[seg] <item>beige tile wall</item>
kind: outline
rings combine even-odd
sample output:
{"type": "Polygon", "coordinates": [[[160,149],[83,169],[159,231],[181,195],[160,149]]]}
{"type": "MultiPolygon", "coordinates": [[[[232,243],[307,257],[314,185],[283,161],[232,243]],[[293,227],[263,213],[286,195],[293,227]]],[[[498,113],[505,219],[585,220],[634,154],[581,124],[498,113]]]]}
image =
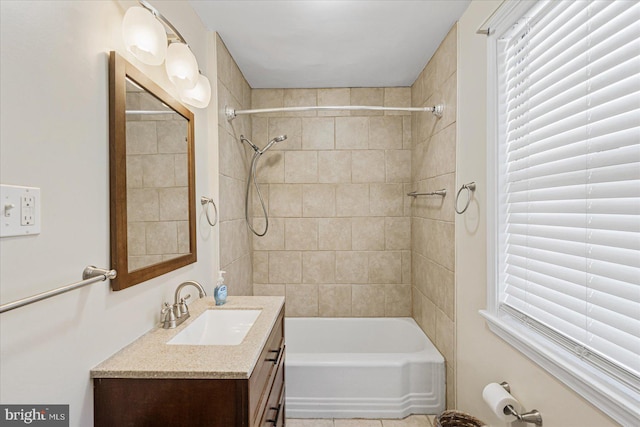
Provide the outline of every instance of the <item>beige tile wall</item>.
{"type": "Polygon", "coordinates": [[[241,134],[251,140],[251,116],[239,116],[229,123],[224,114],[224,107],[229,106],[239,109],[249,109],[251,101],[251,89],[220,37],[216,34],[218,109],[219,113],[218,124],[219,148],[219,175],[220,201],[219,206],[220,224],[220,269],[227,271],[226,277],[230,295],[252,295],[252,238],[246,226],[244,217],[245,189],[250,159],[248,152],[239,139],[241,134]]]}
{"type": "MultiPolygon", "coordinates": [[[[186,119],[177,114],[159,114],[154,115],[128,115],[126,131],[127,137],[127,177],[128,257],[129,269],[133,271],[162,261],[180,256],[189,252],[188,231],[188,206],[187,147],[186,141],[187,127],[186,119]]],[[[156,98],[136,87],[129,85],[127,89],[127,108],[135,110],[140,109],[156,110],[161,108],[156,98]]]]}
{"type": "MultiPolygon", "coordinates": [[[[286,316],[413,316],[447,360],[447,405],[455,408],[455,309],[454,216],[455,182],[457,33],[455,25],[411,88],[265,89],[250,89],[221,40],[217,42],[219,107],[254,108],[318,105],[430,106],[439,103],[445,104],[444,116],[439,119],[428,113],[377,112],[334,111],[275,113],[239,117],[230,124],[221,114],[219,121],[220,150],[221,264],[235,279],[230,293],[286,296],[286,316]],[[241,133],[261,147],[276,135],[287,134],[289,139],[277,144],[262,157],[257,173],[270,218],[268,235],[251,238],[244,223],[244,194],[250,154],[237,140],[241,133]],[[448,197],[423,197],[415,199],[405,196],[408,191],[431,191],[442,188],[447,189],[448,197]]],[[[251,209],[255,226],[261,229],[265,225],[254,194],[251,209]]]]}
{"type": "Polygon", "coordinates": [[[447,364],[447,407],[455,408],[455,275],[454,218],[456,151],[456,99],[457,30],[454,26],[411,88],[412,105],[419,107],[444,103],[445,110],[442,118],[438,119],[428,113],[414,113],[413,119],[412,136],[414,143],[411,156],[412,190],[423,192],[446,189],[448,195],[444,198],[436,196],[415,198],[411,204],[411,228],[413,317],[444,356],[447,364]]]}
{"type": "MultiPolygon", "coordinates": [[[[252,121],[254,142],[261,147],[278,134],[287,134],[288,139],[276,145],[261,160],[258,170],[260,183],[267,200],[270,223],[269,233],[264,238],[254,238],[253,279],[255,295],[285,295],[287,316],[411,316],[410,235],[411,231],[410,208],[406,195],[411,179],[411,115],[394,112],[313,111],[306,112],[254,115],[252,121]]],[[[252,108],[325,105],[346,105],[411,106],[411,88],[341,88],[334,89],[252,89],[252,108]]],[[[254,202],[255,225],[263,227],[259,206],[254,202]]]]}

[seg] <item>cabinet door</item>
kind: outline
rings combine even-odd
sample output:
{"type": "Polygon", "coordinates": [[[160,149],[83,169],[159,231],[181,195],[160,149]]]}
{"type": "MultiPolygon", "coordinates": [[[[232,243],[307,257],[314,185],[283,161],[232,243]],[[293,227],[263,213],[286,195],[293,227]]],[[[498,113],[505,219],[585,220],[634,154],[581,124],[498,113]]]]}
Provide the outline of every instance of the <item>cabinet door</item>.
{"type": "Polygon", "coordinates": [[[263,415],[269,394],[273,386],[275,375],[278,367],[282,362],[284,355],[284,341],[283,334],[284,330],[283,313],[281,312],[267,341],[261,353],[249,380],[249,413],[251,414],[250,425],[254,426],[259,425],[260,421],[264,416],[263,415]]]}
{"type": "Polygon", "coordinates": [[[259,425],[261,427],[279,427],[284,425],[285,418],[284,395],[284,353],[282,360],[277,369],[273,385],[268,398],[262,420],[259,425]]]}
{"type": "Polygon", "coordinates": [[[219,427],[249,427],[247,405],[247,380],[193,379],[104,379],[96,378],[94,382],[94,427],[155,427],[161,425],[167,427],[189,427],[196,426],[219,427]]]}

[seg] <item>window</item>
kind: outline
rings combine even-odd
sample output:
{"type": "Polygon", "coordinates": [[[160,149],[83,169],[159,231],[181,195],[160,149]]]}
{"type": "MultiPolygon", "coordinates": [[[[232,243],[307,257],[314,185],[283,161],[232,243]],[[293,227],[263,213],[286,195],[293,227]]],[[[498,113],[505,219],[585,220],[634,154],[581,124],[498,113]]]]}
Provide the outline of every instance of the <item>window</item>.
{"type": "Polygon", "coordinates": [[[494,331],[625,426],[640,424],[640,213],[640,1],[564,1],[508,2],[490,23],[490,87],[495,94],[490,115],[493,146],[490,154],[495,175],[488,180],[494,185],[490,230],[490,301],[485,316],[494,331]]]}

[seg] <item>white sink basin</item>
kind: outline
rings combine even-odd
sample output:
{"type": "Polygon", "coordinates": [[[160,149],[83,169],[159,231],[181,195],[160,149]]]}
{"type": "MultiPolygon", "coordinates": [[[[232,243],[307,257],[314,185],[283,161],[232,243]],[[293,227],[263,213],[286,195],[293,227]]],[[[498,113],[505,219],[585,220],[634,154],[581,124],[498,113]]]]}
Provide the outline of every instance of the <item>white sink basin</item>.
{"type": "Polygon", "coordinates": [[[259,315],[262,310],[209,309],[204,312],[182,331],[166,343],[172,345],[237,345],[241,343],[249,330],[259,315]]]}

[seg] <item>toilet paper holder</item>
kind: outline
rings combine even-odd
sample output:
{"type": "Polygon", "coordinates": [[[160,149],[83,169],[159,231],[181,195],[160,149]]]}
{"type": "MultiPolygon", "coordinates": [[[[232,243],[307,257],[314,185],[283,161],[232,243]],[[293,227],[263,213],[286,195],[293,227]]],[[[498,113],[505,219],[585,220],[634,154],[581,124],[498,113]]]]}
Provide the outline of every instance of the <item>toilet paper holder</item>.
{"type": "MultiPolygon", "coordinates": [[[[537,426],[542,426],[543,424],[542,417],[539,411],[535,409],[525,413],[519,414],[511,405],[507,405],[504,409],[505,415],[511,415],[516,417],[518,421],[535,424],[537,426]]],[[[511,393],[511,388],[509,384],[505,381],[499,384],[509,393],[511,393]]]]}

